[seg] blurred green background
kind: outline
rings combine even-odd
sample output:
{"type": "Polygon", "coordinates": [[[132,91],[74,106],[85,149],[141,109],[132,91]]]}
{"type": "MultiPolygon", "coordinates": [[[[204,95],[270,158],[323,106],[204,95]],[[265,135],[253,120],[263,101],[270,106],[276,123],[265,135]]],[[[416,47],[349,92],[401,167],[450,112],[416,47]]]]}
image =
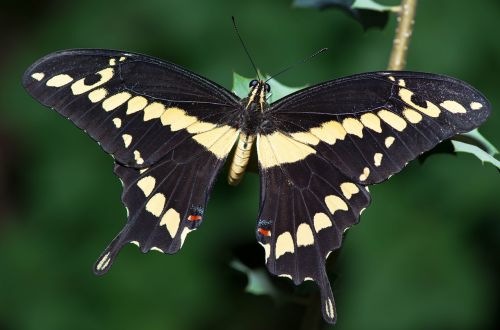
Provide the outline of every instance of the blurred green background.
{"type": "MultiPolygon", "coordinates": [[[[76,127],[31,99],[19,84],[22,73],[34,60],[53,51],[69,48],[112,48],[144,53],[169,60],[230,88],[233,71],[251,77],[253,70],[233,32],[230,16],[234,15],[256,63],[263,72],[273,73],[325,46],[331,50],[279,78],[286,85],[312,84],[353,73],[385,69],[388,60],[396,19],[392,16],[386,29],[364,31],[358,23],[338,10],[321,11],[293,8],[290,0],[216,1],[175,1],[145,0],[134,2],[92,0],[82,1],[3,1],[0,6],[1,46],[0,65],[0,329],[299,329],[316,329],[305,315],[307,307],[296,301],[274,302],[270,297],[245,294],[246,277],[228,266],[233,258],[247,259],[254,268],[264,259],[254,235],[259,189],[258,175],[248,174],[238,188],[227,187],[225,175],[218,181],[208,207],[205,226],[190,237],[178,255],[167,256],[154,252],[143,255],[132,245],[125,247],[110,273],[100,278],[91,274],[92,263],[125,222],[125,211],[120,202],[121,185],[112,172],[112,159],[76,127]]],[[[351,229],[335,266],[334,290],[339,318],[336,329],[494,329],[499,325],[500,179],[493,166],[484,166],[471,155],[438,154],[431,157],[422,165],[413,161],[404,171],[387,182],[371,188],[374,203],[362,216],[361,224],[351,229]]],[[[500,96],[498,89],[500,72],[499,1],[420,1],[407,69],[447,74],[469,82],[491,99],[493,114],[480,131],[496,146],[500,146],[500,96]]],[[[288,279],[277,279],[273,282],[299,300],[315,289],[311,286],[293,287],[288,279]]]]}

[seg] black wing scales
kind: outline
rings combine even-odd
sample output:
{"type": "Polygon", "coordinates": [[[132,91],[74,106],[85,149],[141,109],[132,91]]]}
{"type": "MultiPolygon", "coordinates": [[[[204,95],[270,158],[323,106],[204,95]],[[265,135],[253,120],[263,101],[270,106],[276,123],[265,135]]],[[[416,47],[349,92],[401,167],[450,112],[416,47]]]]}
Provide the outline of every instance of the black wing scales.
{"type": "Polygon", "coordinates": [[[358,75],[340,79],[318,85],[296,93],[272,105],[271,113],[276,117],[275,125],[277,129],[310,146],[326,158],[351,179],[364,184],[372,184],[380,182],[401,170],[408,162],[443,140],[478,127],[489,115],[490,105],[484,96],[464,82],[448,77],[432,74],[409,72],[378,72],[358,75]]]}
{"type": "MultiPolygon", "coordinates": [[[[320,285],[324,319],[333,323],[336,318],[335,305],[324,262],[330,252],[340,247],[344,231],[359,221],[359,215],[371,201],[366,185],[381,182],[402,169],[406,163],[443,140],[479,126],[489,115],[490,105],[480,93],[465,83],[449,77],[413,72],[374,72],[335,80],[302,90],[272,104],[268,111],[262,114],[262,126],[257,135],[257,149],[261,178],[261,203],[256,232],[258,241],[265,247],[267,268],[274,274],[291,278],[297,284],[311,279],[320,285]]],[[[122,199],[128,210],[128,223],[95,263],[94,271],[98,274],[106,273],[123,244],[134,243],[144,252],[155,250],[172,254],[180,249],[187,235],[200,225],[213,183],[239,133],[237,122],[242,109],[238,98],[220,86],[175,65],[142,55],[111,50],[71,50],[50,54],[32,65],[23,76],[23,85],[33,97],[66,117],[87,133],[116,159],[115,172],[122,181],[124,188],[122,199]]]]}
{"type": "Polygon", "coordinates": [[[332,81],[299,91],[273,104],[264,117],[268,122],[257,136],[257,148],[261,178],[261,209],[257,227],[257,238],[265,248],[267,266],[273,274],[289,277],[297,284],[307,279],[316,281],[321,290],[324,319],[331,323],[335,322],[335,307],[325,267],[325,260],[329,252],[340,247],[343,231],[358,222],[360,213],[371,202],[366,186],[383,181],[403,168],[406,163],[443,140],[477,127],[489,116],[490,104],[480,93],[465,83],[452,78],[431,74],[408,72],[380,72],[357,75],[332,81]]]}
{"type": "Polygon", "coordinates": [[[224,162],[208,152],[193,153],[196,147],[194,142],[187,141],[180,146],[172,150],[159,161],[149,168],[141,170],[116,164],[115,172],[122,182],[123,190],[122,200],[127,208],[128,216],[128,223],[105,250],[95,264],[94,269],[96,274],[105,273],[111,266],[119,250],[127,243],[133,243],[140,247],[143,253],[154,250],[170,254],[176,253],[182,246],[188,234],[199,227],[203,221],[203,216],[214,181],[224,162]]]}
{"type": "Polygon", "coordinates": [[[334,301],[325,267],[325,261],[330,252],[340,247],[344,231],[358,222],[360,212],[370,204],[370,196],[364,187],[351,181],[327,161],[318,155],[314,155],[299,162],[278,166],[261,171],[261,208],[256,232],[258,241],[264,246],[266,253],[266,264],[271,273],[292,279],[296,285],[308,279],[317,282],[321,291],[324,318],[334,323],[336,313],[334,301]]]}
{"type": "Polygon", "coordinates": [[[121,178],[124,188],[122,199],[129,212],[127,225],[112,242],[97,261],[94,271],[99,274],[105,273],[110,267],[116,255],[124,244],[132,242],[140,246],[142,251],[157,250],[167,253],[174,253],[179,250],[187,234],[201,224],[204,210],[215,178],[238,136],[237,119],[240,109],[239,99],[220,86],[175,65],[142,55],[110,50],[70,50],[51,54],[34,63],[23,76],[23,85],[34,98],[65,116],[95,139],[106,152],[110,153],[116,160],[115,173],[121,178]]]}
{"type": "Polygon", "coordinates": [[[234,125],[239,105],[237,97],[218,85],[175,65],[144,55],[107,50],[70,50],[51,54],[38,61],[27,70],[23,78],[23,85],[33,97],[43,104],[52,108],[84,130],[121,164],[136,167],[146,167],[156,162],[177,145],[197,134],[212,130],[225,125],[234,125]]]}

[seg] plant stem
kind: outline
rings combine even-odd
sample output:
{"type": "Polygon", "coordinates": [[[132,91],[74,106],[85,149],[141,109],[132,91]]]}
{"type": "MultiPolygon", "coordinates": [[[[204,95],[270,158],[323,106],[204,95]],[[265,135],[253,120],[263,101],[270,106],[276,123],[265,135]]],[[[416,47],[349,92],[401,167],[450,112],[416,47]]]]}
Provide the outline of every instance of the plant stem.
{"type": "Polygon", "coordinates": [[[399,21],[397,26],[392,49],[388,66],[388,70],[403,70],[406,64],[406,58],[408,47],[410,42],[413,29],[415,13],[416,13],[417,0],[402,0],[397,20],[399,21]]]}

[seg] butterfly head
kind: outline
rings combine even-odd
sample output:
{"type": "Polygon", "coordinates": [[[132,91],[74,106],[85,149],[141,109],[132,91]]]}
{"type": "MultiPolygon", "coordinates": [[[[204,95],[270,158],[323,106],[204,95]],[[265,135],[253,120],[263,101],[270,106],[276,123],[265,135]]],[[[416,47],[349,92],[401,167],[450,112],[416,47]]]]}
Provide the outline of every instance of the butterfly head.
{"type": "Polygon", "coordinates": [[[269,84],[263,80],[254,79],[250,81],[249,85],[250,91],[247,100],[247,104],[246,108],[248,109],[252,104],[259,104],[261,112],[263,110],[266,103],[266,95],[270,92],[271,88],[269,84]]]}

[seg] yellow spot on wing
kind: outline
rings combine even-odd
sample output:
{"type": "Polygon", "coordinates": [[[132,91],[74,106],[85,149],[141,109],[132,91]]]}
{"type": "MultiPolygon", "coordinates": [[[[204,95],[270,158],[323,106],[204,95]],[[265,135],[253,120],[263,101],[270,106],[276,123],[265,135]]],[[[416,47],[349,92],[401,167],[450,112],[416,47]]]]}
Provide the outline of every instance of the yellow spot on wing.
{"type": "Polygon", "coordinates": [[[380,120],[375,114],[371,113],[366,113],[362,115],[361,115],[360,119],[363,125],[372,130],[378,133],[382,133],[382,129],[380,124],[380,120]]]}
{"type": "Polygon", "coordinates": [[[171,131],[177,131],[181,129],[184,129],[197,122],[197,118],[193,116],[190,116],[186,115],[181,118],[173,123],[172,123],[170,127],[171,131]]]}
{"type": "Polygon", "coordinates": [[[418,112],[409,108],[405,108],[403,111],[403,114],[406,119],[410,122],[414,124],[418,123],[423,119],[422,115],[418,112]]]}
{"type": "Polygon", "coordinates": [[[128,100],[131,96],[131,94],[127,92],[120,92],[118,93],[113,95],[103,101],[102,106],[104,110],[108,112],[113,110],[120,106],[128,100]]]}
{"type": "Polygon", "coordinates": [[[139,111],[145,108],[147,104],[147,100],[145,97],[141,96],[135,96],[128,101],[126,114],[129,115],[139,111]]]}
{"type": "Polygon", "coordinates": [[[112,120],[114,125],[115,125],[116,128],[120,128],[122,124],[122,122],[120,118],[113,118],[113,120],[112,120]]]}
{"type": "Polygon", "coordinates": [[[340,187],[342,192],[344,196],[348,199],[350,199],[352,196],[353,195],[358,193],[359,192],[359,188],[353,183],[349,182],[345,182],[340,185],[340,187]]]}
{"type": "Polygon", "coordinates": [[[392,76],[388,76],[388,79],[392,81],[395,81],[395,78],[392,76]]]}
{"type": "Polygon", "coordinates": [[[382,157],[383,159],[383,154],[381,153],[375,153],[374,156],[374,165],[378,167],[381,165],[382,157]]]}
{"type": "Polygon", "coordinates": [[[332,223],[329,217],[324,213],[316,213],[313,219],[314,227],[316,232],[318,232],[321,230],[332,226],[332,223]]]}
{"type": "Polygon", "coordinates": [[[138,150],[134,150],[134,156],[136,163],[140,165],[144,163],[144,161],[141,157],[141,155],[139,151],[138,150]]]}
{"type": "Polygon", "coordinates": [[[386,147],[387,148],[388,148],[392,145],[395,140],[395,138],[391,136],[390,136],[386,138],[384,142],[384,143],[386,147]]]}
{"type": "Polygon", "coordinates": [[[378,116],[389,125],[395,129],[399,131],[403,131],[407,126],[407,124],[405,120],[399,116],[394,113],[384,109],[378,112],[378,116]]]}
{"type": "Polygon", "coordinates": [[[116,65],[116,59],[112,58],[109,60],[109,65],[112,66],[116,65]]]}
{"type": "Polygon", "coordinates": [[[406,86],[406,84],[404,80],[403,79],[399,79],[398,84],[399,86],[404,87],[406,86]]]}
{"type": "Polygon", "coordinates": [[[147,121],[153,119],[160,118],[165,111],[165,109],[164,105],[158,102],[154,102],[145,107],[144,110],[144,121],[147,121]]]}
{"type": "Polygon", "coordinates": [[[206,132],[200,133],[193,136],[193,139],[197,142],[202,145],[220,159],[224,159],[226,157],[233,146],[238,136],[237,130],[229,126],[225,125],[206,132]]]}
{"type": "Polygon", "coordinates": [[[286,253],[294,253],[294,245],[292,237],[290,233],[291,232],[285,232],[281,234],[277,238],[276,242],[275,253],[275,258],[277,259],[286,253]]]}
{"type": "Polygon", "coordinates": [[[258,243],[263,246],[265,253],[265,258],[266,264],[270,256],[271,249],[270,244],[265,244],[261,242],[258,243]]]}
{"type": "Polygon", "coordinates": [[[180,215],[175,209],[171,208],[163,215],[163,216],[160,222],[160,226],[165,225],[170,236],[173,238],[176,236],[180,223],[180,215]]]}
{"type": "Polygon", "coordinates": [[[307,144],[311,145],[315,145],[319,144],[320,140],[316,136],[311,133],[307,132],[298,132],[294,133],[291,133],[290,135],[294,140],[307,144]]]}
{"type": "Polygon", "coordinates": [[[72,91],[74,95],[78,95],[82,94],[102,85],[103,84],[107,82],[113,77],[114,73],[114,72],[113,68],[107,68],[95,73],[101,76],[101,78],[96,82],[94,84],[88,85],[85,84],[85,78],[83,78],[73,83],[71,86],[72,91]]]}
{"type": "Polygon", "coordinates": [[[268,168],[287,163],[292,163],[303,159],[312,154],[317,152],[314,149],[287,136],[279,132],[268,135],[257,135],[257,146],[258,158],[260,165],[264,168],[268,168]]]}
{"type": "Polygon", "coordinates": [[[106,89],[102,88],[99,88],[89,93],[88,97],[91,102],[94,103],[100,102],[100,101],[106,97],[107,93],[108,93],[106,89]]]}
{"type": "Polygon", "coordinates": [[[181,247],[183,246],[186,236],[187,238],[188,233],[190,233],[190,232],[195,230],[193,229],[189,229],[188,227],[184,227],[183,231],[182,231],[180,239],[181,239],[181,247]]]}
{"type": "Polygon", "coordinates": [[[297,234],[297,245],[298,247],[302,246],[306,246],[313,245],[314,243],[314,238],[310,225],[306,223],[303,223],[298,226],[296,236],[297,234]]]}
{"type": "Polygon", "coordinates": [[[204,132],[214,129],[216,125],[206,122],[198,121],[197,117],[188,115],[187,112],[182,109],[175,107],[167,108],[161,117],[161,121],[164,126],[170,125],[171,131],[176,131],[187,128],[187,131],[192,134],[204,132]]]}
{"type": "Polygon", "coordinates": [[[36,72],[38,73],[34,73],[30,76],[34,79],[38,81],[40,81],[44,78],[45,74],[41,72],[36,72]]]}
{"type": "Polygon", "coordinates": [[[359,176],[359,180],[361,181],[365,181],[368,177],[370,173],[370,169],[367,167],[366,166],[363,170],[363,173],[359,176]]]}
{"type": "Polygon", "coordinates": [[[478,110],[482,108],[484,106],[481,103],[477,102],[471,102],[470,106],[472,110],[478,110]]]}
{"type": "Polygon", "coordinates": [[[326,313],[332,320],[334,317],[334,313],[333,304],[330,298],[328,298],[325,304],[326,313]]]}
{"type": "Polygon", "coordinates": [[[170,107],[166,109],[166,111],[162,114],[161,119],[161,121],[162,125],[166,126],[171,125],[177,121],[178,120],[180,120],[186,116],[186,112],[183,110],[179,108],[175,107],[170,107]]]}
{"type": "Polygon", "coordinates": [[[444,102],[440,103],[440,106],[452,113],[466,113],[466,109],[459,103],[455,101],[451,100],[445,100],[444,102]]]}
{"type": "Polygon", "coordinates": [[[354,118],[347,118],[343,120],[342,125],[347,133],[354,135],[355,135],[361,138],[363,137],[363,132],[362,134],[363,127],[362,123],[358,120],[354,118]]]}
{"type": "Polygon", "coordinates": [[[412,107],[421,112],[431,117],[437,117],[439,116],[441,111],[440,110],[435,104],[429,101],[426,101],[426,107],[422,107],[412,102],[411,97],[413,96],[413,92],[407,89],[403,88],[402,87],[399,91],[399,95],[403,101],[412,107]]]}
{"type": "Polygon", "coordinates": [[[128,148],[130,145],[132,141],[132,136],[128,134],[124,134],[123,133],[122,138],[124,142],[125,148],[128,148]]]}
{"type": "Polygon", "coordinates": [[[147,203],[145,207],[146,210],[158,218],[163,210],[166,201],[166,197],[161,193],[157,193],[151,197],[147,203]]]}
{"type": "Polygon", "coordinates": [[[192,134],[200,133],[208,131],[213,129],[216,128],[216,125],[211,123],[199,121],[187,127],[187,131],[192,134]]]}
{"type": "Polygon", "coordinates": [[[99,262],[96,267],[98,269],[96,270],[101,270],[105,268],[109,264],[110,260],[109,258],[110,252],[107,253],[107,254],[103,256],[99,262]]]}
{"type": "Polygon", "coordinates": [[[50,87],[61,87],[67,84],[72,81],[73,81],[73,78],[70,76],[66,74],[59,74],[47,80],[46,85],[50,87]]]}
{"type": "Polygon", "coordinates": [[[137,182],[137,186],[142,190],[146,197],[148,197],[151,193],[153,190],[155,186],[156,180],[155,178],[151,176],[148,176],[141,179],[137,182]]]}
{"type": "Polygon", "coordinates": [[[334,144],[338,138],[343,141],[347,133],[342,125],[338,122],[333,120],[323,124],[319,127],[313,128],[310,131],[311,133],[321,140],[329,144],[334,144]]]}
{"type": "Polygon", "coordinates": [[[325,202],[331,214],[333,214],[338,210],[342,210],[347,211],[348,207],[344,200],[339,197],[335,195],[329,195],[325,197],[325,202]]]}

